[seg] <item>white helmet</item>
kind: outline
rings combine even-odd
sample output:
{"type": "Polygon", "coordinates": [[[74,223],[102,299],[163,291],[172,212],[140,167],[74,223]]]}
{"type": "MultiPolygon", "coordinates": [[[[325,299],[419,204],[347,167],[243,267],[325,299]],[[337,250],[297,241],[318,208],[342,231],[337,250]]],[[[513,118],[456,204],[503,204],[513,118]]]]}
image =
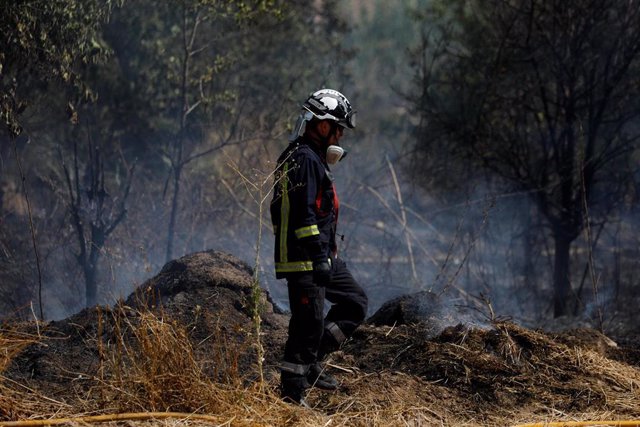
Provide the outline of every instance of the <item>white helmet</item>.
{"type": "Polygon", "coordinates": [[[303,108],[309,111],[317,118],[321,120],[331,120],[336,122],[341,126],[353,129],[356,125],[355,118],[355,112],[352,108],[350,103],[346,97],[341,93],[335,90],[329,89],[322,89],[310,95],[303,105],[303,108]]]}
{"type": "Polygon", "coordinates": [[[321,89],[311,94],[302,105],[303,110],[298,119],[296,125],[290,138],[293,141],[303,134],[307,123],[314,117],[320,120],[330,120],[335,122],[340,126],[352,129],[356,126],[356,120],[355,112],[347,98],[341,93],[332,89],[321,89]]]}

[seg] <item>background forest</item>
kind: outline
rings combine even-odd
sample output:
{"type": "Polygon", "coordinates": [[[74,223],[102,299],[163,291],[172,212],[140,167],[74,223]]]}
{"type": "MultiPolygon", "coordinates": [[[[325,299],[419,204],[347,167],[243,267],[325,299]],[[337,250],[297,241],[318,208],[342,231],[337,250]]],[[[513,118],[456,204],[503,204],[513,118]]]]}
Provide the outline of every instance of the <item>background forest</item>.
{"type": "Polygon", "coordinates": [[[508,316],[533,326],[566,315],[605,327],[621,320],[621,312],[636,305],[640,252],[638,233],[640,101],[640,6],[637,2],[534,0],[418,0],[398,2],[375,0],[222,1],[218,0],[28,1],[0,0],[0,98],[3,127],[0,136],[0,317],[59,319],[93,304],[110,304],[126,295],[170,260],[198,250],[222,249],[254,265],[258,254],[262,285],[286,309],[286,287],[273,278],[271,224],[267,213],[274,161],[284,147],[301,102],[314,90],[327,86],[344,92],[358,112],[358,128],[343,139],[350,156],[334,168],[341,200],[340,229],[342,255],[370,295],[372,312],[390,298],[419,291],[432,291],[451,304],[470,308],[488,317],[508,316]]]}

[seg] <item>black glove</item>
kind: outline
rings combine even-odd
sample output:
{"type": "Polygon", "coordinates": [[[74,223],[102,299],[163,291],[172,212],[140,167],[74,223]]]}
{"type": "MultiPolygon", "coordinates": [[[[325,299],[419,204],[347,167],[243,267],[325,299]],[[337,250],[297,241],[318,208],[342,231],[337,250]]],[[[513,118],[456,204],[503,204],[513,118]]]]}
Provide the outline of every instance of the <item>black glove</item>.
{"type": "Polygon", "coordinates": [[[331,266],[327,258],[321,260],[313,262],[313,279],[317,286],[324,286],[330,281],[331,275],[331,266]]]}

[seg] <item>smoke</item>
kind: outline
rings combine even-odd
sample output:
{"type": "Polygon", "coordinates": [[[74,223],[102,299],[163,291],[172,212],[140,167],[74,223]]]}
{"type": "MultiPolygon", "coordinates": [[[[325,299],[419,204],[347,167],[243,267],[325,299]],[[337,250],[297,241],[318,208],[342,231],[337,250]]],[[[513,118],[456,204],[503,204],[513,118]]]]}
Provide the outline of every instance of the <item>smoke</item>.
{"type": "MultiPolygon", "coordinates": [[[[379,156],[370,149],[371,143],[356,136],[349,142],[350,156],[332,168],[341,202],[340,222],[338,230],[340,255],[369,295],[371,316],[390,299],[427,291],[439,294],[437,319],[445,326],[461,322],[481,323],[493,319],[511,318],[527,325],[539,324],[551,315],[553,246],[546,225],[526,194],[502,193],[477,185],[454,203],[440,200],[413,184],[411,177],[405,175],[399,156],[391,157],[392,151],[383,149],[389,156],[379,156]]],[[[213,249],[227,252],[254,266],[258,225],[256,204],[239,180],[233,181],[234,172],[224,168],[224,156],[201,167],[197,164],[186,173],[175,239],[175,258],[197,251],[213,249]],[[222,167],[210,168],[220,162],[222,167]]],[[[126,218],[107,241],[100,257],[100,304],[111,304],[128,296],[135,288],[160,271],[165,262],[169,201],[153,190],[163,173],[156,171],[134,181],[126,218]]],[[[592,296],[591,275],[583,278],[588,255],[586,239],[576,241],[572,262],[574,274],[573,287],[579,298],[577,313],[585,318],[596,319],[601,306],[608,317],[620,295],[633,293],[631,274],[637,267],[637,237],[630,231],[635,220],[633,212],[604,227],[593,253],[598,289],[597,300],[592,296]]],[[[35,220],[39,230],[44,266],[44,307],[47,319],[61,319],[83,308],[83,278],[75,258],[75,238],[67,220],[61,212],[51,195],[42,191],[34,196],[34,209],[43,214],[35,220]]],[[[286,282],[275,279],[273,268],[273,238],[267,209],[263,213],[263,234],[259,252],[259,276],[262,285],[281,309],[288,309],[286,282]]],[[[283,141],[276,144],[260,167],[263,178],[272,170],[277,153],[287,142],[283,141]]],[[[244,172],[254,170],[255,165],[238,163],[244,172]]]]}
{"type": "MultiPolygon", "coordinates": [[[[412,184],[412,180],[403,173],[399,160],[371,156],[363,144],[354,141],[348,158],[333,168],[341,204],[339,235],[339,253],[370,297],[369,317],[392,298],[429,291],[439,295],[438,307],[430,307],[426,300],[420,310],[427,314],[436,309],[440,328],[460,323],[482,324],[493,319],[513,319],[527,325],[538,325],[550,316],[552,289],[551,279],[553,252],[548,230],[526,194],[510,193],[497,194],[478,185],[458,203],[447,204],[412,184]]],[[[256,255],[257,206],[240,183],[232,185],[235,194],[211,184],[229,178],[229,172],[218,171],[207,175],[192,173],[185,182],[175,242],[175,258],[197,251],[213,249],[228,252],[253,266],[256,255]]],[[[165,262],[168,202],[150,190],[154,185],[142,179],[134,182],[127,217],[106,243],[100,258],[100,304],[111,304],[125,298],[146,280],[159,272],[165,262]]],[[[633,291],[629,274],[636,267],[637,239],[628,230],[633,222],[632,214],[604,228],[593,254],[598,288],[597,299],[593,295],[590,275],[583,279],[587,259],[586,239],[577,240],[573,254],[574,291],[579,294],[578,314],[593,324],[602,311],[610,318],[619,296],[633,291]]],[[[39,227],[53,231],[41,242],[45,267],[43,300],[47,319],[61,319],[83,308],[83,278],[76,263],[73,231],[62,217],[55,218],[37,217],[39,227]],[[65,245],[56,244],[56,237],[67,241],[65,245]]],[[[281,309],[288,309],[285,281],[275,279],[273,268],[273,239],[268,211],[263,214],[263,234],[259,252],[259,276],[262,285],[281,309]]],[[[41,196],[33,200],[38,212],[53,212],[41,196]]],[[[270,160],[262,164],[263,174],[269,173],[274,163],[270,160]]]]}

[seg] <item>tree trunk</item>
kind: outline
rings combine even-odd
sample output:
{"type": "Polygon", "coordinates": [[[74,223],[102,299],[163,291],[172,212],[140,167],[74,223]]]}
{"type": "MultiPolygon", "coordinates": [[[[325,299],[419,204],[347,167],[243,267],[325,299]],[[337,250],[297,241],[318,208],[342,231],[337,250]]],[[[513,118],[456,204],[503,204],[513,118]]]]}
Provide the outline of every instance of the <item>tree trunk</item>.
{"type": "Polygon", "coordinates": [[[96,305],[97,301],[97,293],[96,270],[95,266],[88,263],[84,269],[85,281],[86,307],[92,307],[96,305]]]}
{"type": "Polygon", "coordinates": [[[172,196],[170,218],[168,228],[167,244],[166,257],[166,262],[172,261],[173,257],[173,251],[175,231],[175,226],[178,208],[178,203],[180,188],[180,181],[181,169],[179,166],[174,173],[174,181],[173,192],[172,196]]]}
{"type": "Polygon", "coordinates": [[[554,274],[553,278],[554,294],[554,317],[559,317],[568,313],[569,302],[569,298],[571,294],[570,269],[570,248],[572,240],[566,233],[560,232],[554,232],[555,253],[554,262],[554,274]]]}
{"type": "Polygon", "coordinates": [[[92,224],[91,229],[91,242],[88,243],[90,248],[88,258],[85,262],[84,272],[85,276],[86,307],[94,307],[98,302],[98,263],[102,249],[105,243],[106,237],[105,233],[102,227],[99,227],[92,224]]]}

